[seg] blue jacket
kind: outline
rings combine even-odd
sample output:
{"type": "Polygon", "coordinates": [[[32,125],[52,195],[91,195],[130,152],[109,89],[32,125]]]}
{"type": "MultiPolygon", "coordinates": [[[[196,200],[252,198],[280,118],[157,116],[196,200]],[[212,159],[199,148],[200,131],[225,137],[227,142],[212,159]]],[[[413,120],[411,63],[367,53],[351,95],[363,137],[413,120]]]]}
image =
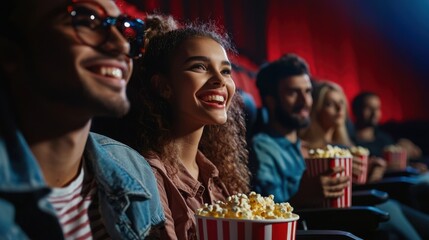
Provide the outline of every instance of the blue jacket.
{"type": "MultiPolygon", "coordinates": [[[[144,239],[152,227],[163,223],[165,219],[157,188],[156,180],[150,167],[144,158],[138,153],[127,146],[111,139],[94,133],[90,133],[85,148],[85,162],[96,179],[101,214],[104,220],[106,229],[112,239],[144,239]]],[[[53,209],[46,197],[50,191],[43,179],[41,171],[36,161],[22,135],[18,133],[0,136],[0,239],[63,239],[61,228],[57,220],[53,209]]]]}
{"type": "Polygon", "coordinates": [[[287,202],[295,195],[299,188],[301,178],[306,168],[304,159],[300,149],[300,143],[299,139],[296,143],[292,143],[283,136],[262,132],[255,135],[252,140],[251,150],[250,167],[253,176],[252,181],[252,186],[253,190],[264,195],[275,195],[275,202],[287,202]]]}

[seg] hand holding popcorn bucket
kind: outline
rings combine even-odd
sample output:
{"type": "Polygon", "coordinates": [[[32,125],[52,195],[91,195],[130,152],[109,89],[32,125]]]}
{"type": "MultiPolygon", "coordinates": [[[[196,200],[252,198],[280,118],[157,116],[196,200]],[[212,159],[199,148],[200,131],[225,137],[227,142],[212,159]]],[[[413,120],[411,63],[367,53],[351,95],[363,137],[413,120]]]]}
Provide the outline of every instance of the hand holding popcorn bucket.
{"type": "MultiPolygon", "coordinates": [[[[352,177],[352,156],[349,150],[336,147],[328,146],[324,149],[312,149],[309,151],[310,157],[305,159],[308,175],[311,177],[317,177],[327,172],[336,167],[340,167],[345,168],[343,172],[332,175],[334,178],[342,176],[352,177]]],[[[344,189],[344,193],[341,197],[333,198],[325,198],[323,201],[323,206],[326,207],[338,208],[351,207],[351,201],[352,189],[351,182],[350,182],[344,189]]]]}
{"type": "Polygon", "coordinates": [[[383,150],[383,158],[386,160],[388,169],[391,170],[402,170],[406,169],[407,165],[407,155],[406,150],[399,146],[392,145],[385,147],[383,150]]]}
{"type": "Polygon", "coordinates": [[[368,170],[368,166],[369,150],[365,148],[358,146],[356,147],[351,147],[350,150],[353,156],[353,165],[358,164],[360,172],[356,173],[354,172],[356,171],[352,171],[352,182],[355,184],[365,184],[367,181],[368,170]],[[357,161],[357,163],[354,162],[357,161]]]}
{"type": "Polygon", "coordinates": [[[264,198],[259,194],[252,192],[248,196],[244,194],[239,194],[230,196],[225,203],[220,201],[212,205],[205,204],[203,208],[198,209],[196,214],[197,228],[197,238],[200,240],[259,240],[294,240],[296,233],[296,226],[299,216],[292,213],[293,208],[287,203],[274,203],[272,195],[264,198]]]}

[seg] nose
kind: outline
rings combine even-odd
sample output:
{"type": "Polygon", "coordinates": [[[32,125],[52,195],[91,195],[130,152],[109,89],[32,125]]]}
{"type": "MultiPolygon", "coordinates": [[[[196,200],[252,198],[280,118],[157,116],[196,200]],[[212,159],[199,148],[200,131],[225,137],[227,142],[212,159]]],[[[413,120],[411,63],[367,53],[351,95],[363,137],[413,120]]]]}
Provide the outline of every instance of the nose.
{"type": "Polygon", "coordinates": [[[220,87],[222,87],[226,85],[225,79],[223,75],[219,72],[215,71],[215,72],[212,77],[211,76],[210,82],[213,86],[220,87]]]}
{"type": "Polygon", "coordinates": [[[334,107],[336,107],[337,114],[338,113],[342,112],[343,106],[340,104],[338,104],[334,107]]]}
{"type": "Polygon", "coordinates": [[[107,41],[102,47],[103,49],[107,54],[116,56],[117,55],[128,55],[130,51],[130,43],[129,43],[118,29],[117,27],[113,26],[111,26],[109,37],[107,41]]]}
{"type": "Polygon", "coordinates": [[[305,92],[299,91],[298,98],[298,102],[301,104],[308,104],[308,102],[307,93],[305,92]]]}

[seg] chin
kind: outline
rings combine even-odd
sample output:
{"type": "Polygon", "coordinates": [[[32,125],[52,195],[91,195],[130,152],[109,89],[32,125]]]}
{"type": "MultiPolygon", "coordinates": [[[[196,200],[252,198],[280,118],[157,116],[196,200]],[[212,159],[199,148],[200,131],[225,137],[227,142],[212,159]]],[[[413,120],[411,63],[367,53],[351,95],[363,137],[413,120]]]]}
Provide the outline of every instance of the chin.
{"type": "Polygon", "coordinates": [[[226,123],[227,121],[227,119],[223,119],[225,120],[218,120],[216,121],[216,125],[222,125],[226,123]]]}
{"type": "Polygon", "coordinates": [[[128,100],[122,100],[124,101],[108,102],[103,102],[101,108],[99,109],[103,109],[100,111],[103,116],[117,117],[121,117],[128,113],[128,112],[130,108],[130,104],[128,100]]]}
{"type": "Polygon", "coordinates": [[[211,124],[216,125],[222,125],[226,123],[227,122],[227,118],[223,118],[223,117],[221,118],[217,118],[213,120],[215,121],[211,124]]]}

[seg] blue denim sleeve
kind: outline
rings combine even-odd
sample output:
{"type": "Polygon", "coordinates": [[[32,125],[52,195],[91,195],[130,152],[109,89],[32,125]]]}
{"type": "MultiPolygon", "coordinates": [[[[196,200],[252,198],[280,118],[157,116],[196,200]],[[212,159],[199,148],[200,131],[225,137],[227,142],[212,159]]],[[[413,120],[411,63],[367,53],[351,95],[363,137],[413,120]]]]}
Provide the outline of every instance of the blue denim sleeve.
{"type": "Polygon", "coordinates": [[[20,227],[15,223],[15,212],[14,208],[12,204],[2,199],[0,199],[0,213],[1,211],[0,218],[0,239],[3,240],[27,239],[29,238],[24,234],[24,233],[20,227]]]}

